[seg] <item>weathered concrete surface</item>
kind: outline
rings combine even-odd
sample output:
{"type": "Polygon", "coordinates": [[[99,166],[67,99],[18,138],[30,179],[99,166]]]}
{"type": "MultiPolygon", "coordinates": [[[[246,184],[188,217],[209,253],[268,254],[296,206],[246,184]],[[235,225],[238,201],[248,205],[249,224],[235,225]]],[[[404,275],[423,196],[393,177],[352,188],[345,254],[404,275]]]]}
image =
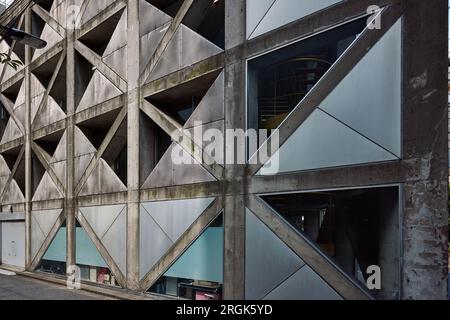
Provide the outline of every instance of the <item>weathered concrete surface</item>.
{"type": "Polygon", "coordinates": [[[0,275],[0,300],[114,300],[108,297],[83,291],[76,291],[67,289],[64,287],[33,279],[21,277],[22,276],[10,276],[0,275]]]}
{"type": "Polygon", "coordinates": [[[448,194],[448,135],[447,120],[448,116],[447,97],[447,63],[447,41],[448,9],[445,0],[431,4],[418,0],[404,2],[404,103],[404,161],[412,164],[404,186],[403,239],[402,299],[447,299],[448,257],[448,210],[447,206],[448,194]]]}

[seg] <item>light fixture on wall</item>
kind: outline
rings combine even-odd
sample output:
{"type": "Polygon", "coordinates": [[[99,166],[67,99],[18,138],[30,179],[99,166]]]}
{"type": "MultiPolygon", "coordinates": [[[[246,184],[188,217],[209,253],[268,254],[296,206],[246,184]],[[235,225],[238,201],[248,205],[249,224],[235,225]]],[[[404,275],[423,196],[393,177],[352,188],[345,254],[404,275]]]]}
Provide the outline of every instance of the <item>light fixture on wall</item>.
{"type": "Polygon", "coordinates": [[[31,34],[15,28],[9,27],[0,27],[0,35],[4,38],[9,38],[25,45],[27,45],[36,49],[41,49],[46,47],[47,43],[47,42],[31,34]]]}

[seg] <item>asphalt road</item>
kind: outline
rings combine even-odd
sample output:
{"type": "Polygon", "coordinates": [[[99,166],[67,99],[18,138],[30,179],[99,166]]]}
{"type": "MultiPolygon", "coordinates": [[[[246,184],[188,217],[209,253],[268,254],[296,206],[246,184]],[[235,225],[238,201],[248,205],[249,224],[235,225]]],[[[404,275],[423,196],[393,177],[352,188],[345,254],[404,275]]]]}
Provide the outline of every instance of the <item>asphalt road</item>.
{"type": "Polygon", "coordinates": [[[70,290],[64,287],[49,283],[25,277],[17,276],[6,276],[0,274],[0,300],[109,300],[111,298],[83,291],[70,290]]]}

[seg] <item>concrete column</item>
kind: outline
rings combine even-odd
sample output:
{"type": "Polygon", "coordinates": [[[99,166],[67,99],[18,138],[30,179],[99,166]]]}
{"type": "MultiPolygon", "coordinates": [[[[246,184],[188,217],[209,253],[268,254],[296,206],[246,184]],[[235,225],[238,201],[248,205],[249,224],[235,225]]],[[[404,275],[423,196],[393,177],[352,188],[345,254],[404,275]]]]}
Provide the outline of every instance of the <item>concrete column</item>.
{"type": "Polygon", "coordinates": [[[131,290],[139,290],[139,228],[139,189],[140,185],[139,172],[139,112],[140,96],[139,83],[140,65],[139,60],[140,54],[139,50],[140,46],[139,31],[139,4],[138,0],[128,0],[128,27],[127,31],[128,37],[128,57],[127,66],[128,90],[127,97],[128,119],[128,206],[127,229],[127,287],[131,290]]]}
{"type": "MultiPolygon", "coordinates": [[[[25,207],[26,218],[25,225],[25,231],[26,238],[25,245],[26,250],[25,253],[25,262],[27,270],[30,271],[29,268],[32,261],[31,250],[31,213],[32,207],[31,203],[32,197],[32,163],[31,140],[31,96],[29,64],[31,60],[31,49],[29,46],[25,46],[25,87],[25,101],[26,105],[25,124],[25,202],[26,200],[25,207]]],[[[30,8],[25,11],[25,31],[31,33],[31,11],[30,8]]]]}
{"type": "MultiPolygon", "coordinates": [[[[74,193],[75,188],[74,179],[75,168],[74,159],[75,150],[74,145],[74,114],[76,109],[75,86],[75,51],[74,47],[75,35],[75,31],[74,26],[67,25],[66,67],[67,100],[67,108],[66,131],[67,143],[66,148],[67,154],[66,171],[67,169],[66,180],[66,190],[65,205],[67,241],[66,263],[67,267],[76,265],[76,220],[75,216],[76,212],[76,196],[74,193]]],[[[75,0],[70,0],[69,5],[75,5],[75,0]]]]}
{"type": "MultiPolygon", "coordinates": [[[[225,44],[226,48],[225,77],[225,129],[245,128],[245,113],[242,109],[245,105],[245,63],[242,57],[236,56],[231,49],[242,45],[245,41],[246,20],[245,15],[245,0],[227,0],[225,4],[225,44]]],[[[224,299],[230,300],[245,299],[245,205],[240,189],[235,190],[228,190],[232,196],[225,196],[224,221],[225,228],[224,241],[224,299]]],[[[232,164],[226,164],[226,180],[231,181],[241,180],[245,175],[245,167],[232,164]]],[[[234,155],[238,154],[237,149],[241,146],[234,145],[234,155]]],[[[229,145],[232,141],[225,141],[229,145]]],[[[245,180],[241,185],[246,185],[245,180]]]]}
{"type": "Polygon", "coordinates": [[[448,51],[447,28],[448,24],[447,5],[445,1],[428,2],[417,0],[403,1],[404,9],[404,41],[403,45],[404,55],[404,97],[403,110],[404,134],[403,145],[404,153],[403,158],[408,168],[405,174],[404,194],[403,229],[402,293],[402,299],[447,299],[448,251],[448,229],[447,225],[448,213],[448,129],[447,125],[448,111],[447,85],[448,81],[448,51]]]}

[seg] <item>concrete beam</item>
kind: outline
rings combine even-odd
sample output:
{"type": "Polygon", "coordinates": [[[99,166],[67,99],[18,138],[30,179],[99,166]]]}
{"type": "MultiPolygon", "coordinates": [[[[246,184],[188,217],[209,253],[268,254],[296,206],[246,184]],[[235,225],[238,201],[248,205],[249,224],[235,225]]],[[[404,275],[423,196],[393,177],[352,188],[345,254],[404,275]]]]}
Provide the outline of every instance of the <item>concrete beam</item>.
{"type": "Polygon", "coordinates": [[[97,105],[79,112],[74,115],[74,120],[76,124],[81,123],[89,119],[94,118],[101,115],[120,108],[124,106],[126,99],[126,95],[122,95],[117,97],[116,97],[97,105]]]}
{"type": "Polygon", "coordinates": [[[32,140],[37,140],[41,138],[45,137],[54,133],[59,132],[65,129],[66,127],[66,119],[53,123],[48,126],[39,129],[32,132],[32,140]]]}
{"type": "Polygon", "coordinates": [[[14,140],[1,145],[0,146],[0,153],[3,153],[12,149],[14,149],[23,145],[25,141],[25,138],[23,137],[19,137],[21,138],[14,139],[14,140]]]}
{"type": "Polygon", "coordinates": [[[123,204],[127,202],[128,196],[128,192],[117,192],[115,193],[107,194],[103,194],[83,196],[79,196],[77,199],[77,207],[86,207],[101,206],[112,205],[123,204]]]}
{"type": "MultiPolygon", "coordinates": [[[[27,68],[25,72],[25,93],[26,113],[25,120],[26,118],[25,129],[25,202],[26,200],[25,209],[25,213],[26,217],[25,222],[25,264],[27,269],[31,270],[30,266],[32,261],[31,244],[32,238],[31,231],[31,215],[32,207],[31,203],[32,199],[32,163],[31,140],[31,76],[28,68],[32,57],[31,47],[25,45],[25,64],[27,68]]],[[[24,15],[25,21],[25,32],[31,32],[31,10],[27,9],[24,15]]]]}
{"type": "Polygon", "coordinates": [[[43,65],[45,63],[66,49],[66,42],[67,41],[63,40],[59,42],[54,46],[34,60],[29,64],[29,69],[32,71],[43,65]]]}
{"type": "Polygon", "coordinates": [[[140,68],[140,43],[139,0],[128,0],[127,19],[127,56],[128,54],[127,69],[128,84],[127,91],[127,106],[128,114],[127,135],[128,139],[127,152],[127,157],[128,161],[127,166],[128,173],[127,178],[128,189],[127,210],[127,267],[126,284],[128,289],[133,290],[139,290],[140,270],[140,212],[139,208],[140,200],[139,196],[140,178],[140,106],[140,96],[139,76],[140,68]]]}
{"type": "MultiPolygon", "coordinates": [[[[18,71],[17,72],[17,73],[10,78],[5,81],[1,83],[0,87],[0,91],[2,92],[6,90],[15,84],[25,78],[25,70],[23,69],[18,71]]],[[[0,80],[3,81],[3,80],[4,79],[0,80]]]]}
{"type": "Polygon", "coordinates": [[[151,82],[142,86],[142,97],[145,98],[186,83],[196,79],[200,78],[205,75],[216,72],[224,68],[224,53],[219,53],[221,54],[216,55],[197,63],[151,82]]]}
{"type": "Polygon", "coordinates": [[[210,182],[191,185],[165,187],[153,189],[141,190],[140,195],[141,201],[158,201],[187,199],[200,198],[217,197],[222,195],[224,187],[224,182],[220,181],[213,181],[215,182],[210,182]]]}

